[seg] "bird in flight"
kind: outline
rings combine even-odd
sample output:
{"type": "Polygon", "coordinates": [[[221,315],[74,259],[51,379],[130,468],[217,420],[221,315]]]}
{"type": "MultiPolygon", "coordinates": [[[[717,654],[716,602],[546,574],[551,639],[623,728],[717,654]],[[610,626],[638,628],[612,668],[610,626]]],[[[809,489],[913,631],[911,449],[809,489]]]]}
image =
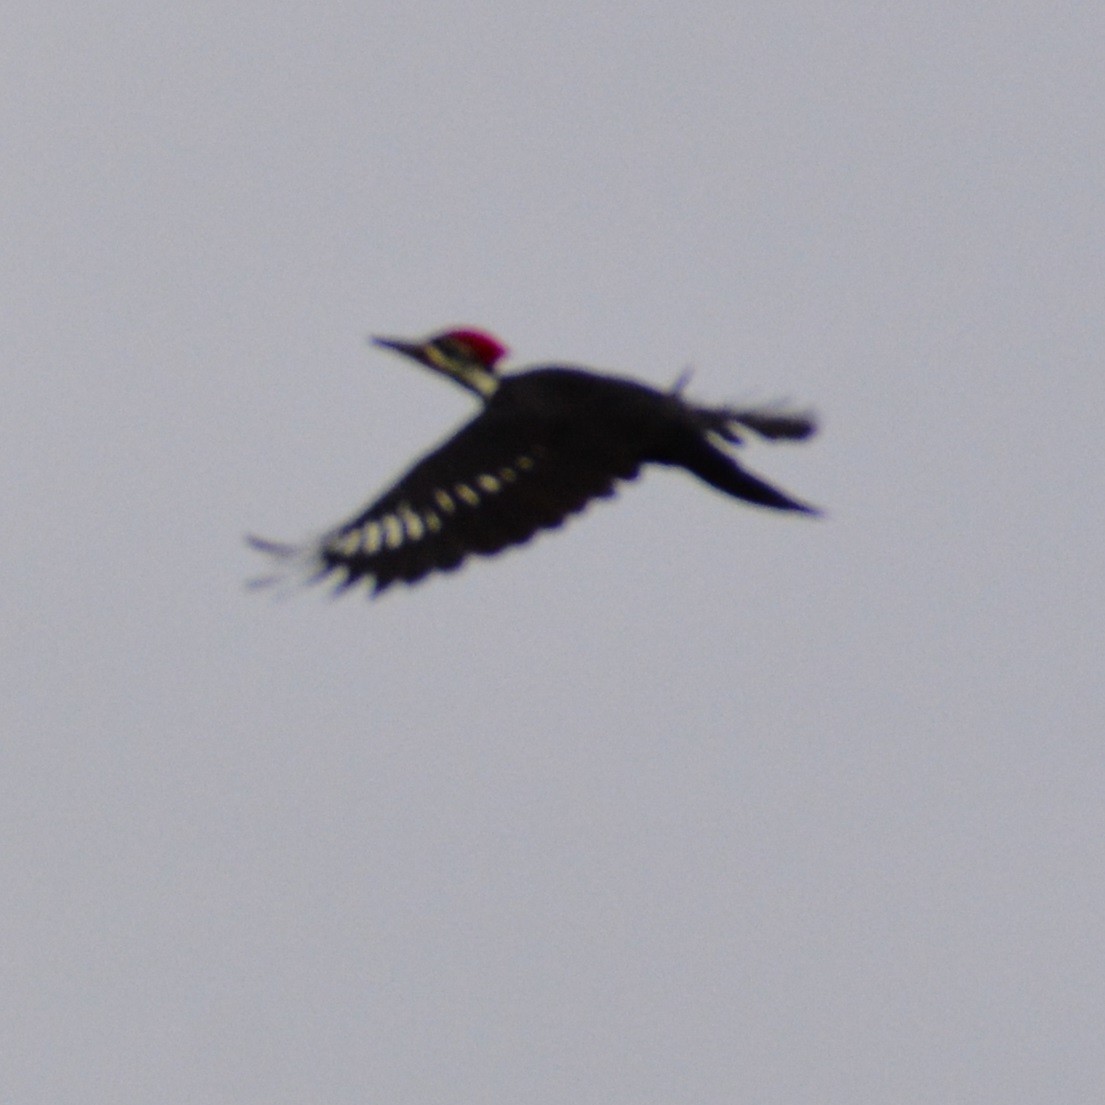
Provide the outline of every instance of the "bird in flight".
{"type": "Polygon", "coordinates": [[[332,577],[339,592],[365,580],[377,595],[396,583],[415,584],[434,571],[454,571],[471,554],[490,556],[532,538],[538,531],[557,527],[593,499],[612,496],[619,482],[634,479],[645,464],[681,467],[725,494],[764,507],[813,515],[818,512],[744,469],[724,447],[741,445],[747,432],[767,440],[801,441],[816,432],[813,416],[772,407],[701,406],[683,398],[684,379],[666,392],[627,378],[566,366],[539,366],[502,374],[498,366],[508,349],[489,332],[459,327],[416,341],[377,337],[371,340],[458,383],[479,398],[481,411],[450,438],[419,460],[396,484],[348,520],[306,544],[287,544],[249,536],[249,545],[274,559],[274,573],[254,582],[261,587],[295,575],[312,582],[332,577]]]}

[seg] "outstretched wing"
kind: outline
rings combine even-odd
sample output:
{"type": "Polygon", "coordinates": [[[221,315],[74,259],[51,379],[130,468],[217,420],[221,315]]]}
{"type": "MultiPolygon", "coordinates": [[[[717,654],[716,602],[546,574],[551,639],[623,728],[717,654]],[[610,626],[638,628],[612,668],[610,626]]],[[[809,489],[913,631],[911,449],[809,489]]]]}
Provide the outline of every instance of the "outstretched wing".
{"type": "Polygon", "coordinates": [[[566,428],[522,411],[491,408],[486,409],[448,441],[417,463],[396,485],[354,517],[307,547],[287,546],[251,537],[253,546],[285,562],[286,567],[316,579],[338,575],[340,590],[370,578],[375,595],[396,582],[415,583],[431,572],[455,570],[470,554],[492,555],[512,545],[524,543],[541,529],[554,528],[595,498],[613,495],[617,481],[635,478],[641,463],[639,456],[616,452],[598,436],[583,441],[566,428]]]}

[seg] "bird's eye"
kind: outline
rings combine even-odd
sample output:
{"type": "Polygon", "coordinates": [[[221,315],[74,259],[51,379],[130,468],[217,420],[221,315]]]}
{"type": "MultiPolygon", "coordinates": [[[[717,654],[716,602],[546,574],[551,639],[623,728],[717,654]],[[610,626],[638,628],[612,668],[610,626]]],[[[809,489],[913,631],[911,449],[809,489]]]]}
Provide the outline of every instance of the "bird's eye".
{"type": "Polygon", "coordinates": [[[449,360],[466,359],[471,357],[471,349],[462,341],[453,337],[445,337],[438,340],[435,344],[439,351],[446,356],[449,360]]]}

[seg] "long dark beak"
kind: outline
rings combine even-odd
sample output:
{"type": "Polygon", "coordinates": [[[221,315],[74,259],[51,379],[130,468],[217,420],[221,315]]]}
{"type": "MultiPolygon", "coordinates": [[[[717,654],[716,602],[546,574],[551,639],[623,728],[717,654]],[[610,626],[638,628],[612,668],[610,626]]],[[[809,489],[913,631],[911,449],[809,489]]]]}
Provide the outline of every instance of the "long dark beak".
{"type": "Polygon", "coordinates": [[[372,343],[397,352],[413,359],[425,365],[428,361],[424,343],[374,336],[370,338],[372,343]]]}

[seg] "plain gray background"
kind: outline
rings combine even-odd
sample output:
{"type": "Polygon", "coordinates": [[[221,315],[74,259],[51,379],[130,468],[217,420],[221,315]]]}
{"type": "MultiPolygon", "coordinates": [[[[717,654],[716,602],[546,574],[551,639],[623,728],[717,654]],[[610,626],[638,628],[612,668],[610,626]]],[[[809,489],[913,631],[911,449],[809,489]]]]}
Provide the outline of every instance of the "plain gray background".
{"type": "Polygon", "coordinates": [[[0,1100],[16,1103],[800,1103],[1097,1102],[1105,1089],[1105,735],[1103,553],[1105,17],[1090,3],[716,3],[141,4],[9,4],[3,34],[2,519],[0,1100]],[[482,324],[503,336],[521,363],[561,359],[632,373],[663,386],[694,364],[693,395],[716,401],[795,399],[823,413],[825,433],[803,448],[757,447],[748,464],[830,512],[819,522],[740,507],[677,473],[659,472],[530,547],[372,603],[311,591],[277,603],[242,586],[262,566],[241,535],[301,538],[346,517],[473,410],[465,394],[363,343],[367,332],[417,336],[450,323],[482,324]]]}

